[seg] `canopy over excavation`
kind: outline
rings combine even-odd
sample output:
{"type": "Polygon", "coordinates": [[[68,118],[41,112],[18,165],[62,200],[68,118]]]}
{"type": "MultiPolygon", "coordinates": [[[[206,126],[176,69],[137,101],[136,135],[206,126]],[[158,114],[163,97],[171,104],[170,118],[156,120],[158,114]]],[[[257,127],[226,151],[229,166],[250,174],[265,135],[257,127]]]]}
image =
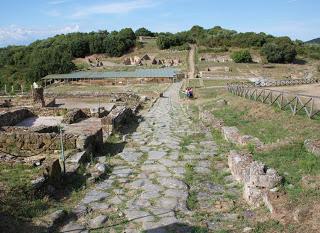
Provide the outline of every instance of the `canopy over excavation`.
{"type": "Polygon", "coordinates": [[[175,80],[183,78],[185,76],[177,69],[172,69],[168,68],[166,69],[138,69],[134,71],[96,72],[86,71],[76,72],[68,74],[55,74],[46,76],[42,79],[45,84],[53,82],[58,82],[87,81],[91,81],[106,82],[106,83],[111,82],[114,84],[119,83],[136,82],[140,83],[147,82],[174,82],[175,80]]]}

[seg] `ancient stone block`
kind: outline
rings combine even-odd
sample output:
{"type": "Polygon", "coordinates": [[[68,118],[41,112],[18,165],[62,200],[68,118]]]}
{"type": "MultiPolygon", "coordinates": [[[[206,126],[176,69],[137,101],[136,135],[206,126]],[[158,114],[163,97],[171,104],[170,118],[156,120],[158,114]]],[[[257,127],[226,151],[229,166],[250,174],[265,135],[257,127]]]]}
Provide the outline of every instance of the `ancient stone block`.
{"type": "Polygon", "coordinates": [[[228,165],[230,169],[232,174],[236,180],[240,182],[244,182],[245,178],[246,177],[248,172],[249,172],[248,167],[252,162],[253,161],[252,157],[246,154],[241,154],[235,151],[231,151],[229,154],[228,159],[228,165]]]}
{"type": "Polygon", "coordinates": [[[239,139],[241,135],[240,136],[239,130],[235,127],[222,127],[222,133],[225,139],[230,142],[236,144],[240,143],[239,142],[239,139]]]}
{"type": "Polygon", "coordinates": [[[60,164],[59,159],[56,159],[56,160],[49,162],[46,163],[44,167],[44,176],[47,177],[49,182],[53,184],[55,184],[60,181],[61,175],[61,168],[60,164]]]}
{"type": "Polygon", "coordinates": [[[134,115],[131,109],[127,107],[123,106],[118,106],[109,113],[107,117],[106,117],[101,120],[102,124],[106,125],[107,124],[111,124],[114,130],[119,130],[122,126],[131,121],[132,121],[134,115]]]}
{"type": "Polygon", "coordinates": [[[76,123],[84,119],[88,118],[88,116],[80,109],[75,109],[71,111],[70,111],[65,115],[63,119],[63,123],[71,124],[76,123]]]}
{"type": "Polygon", "coordinates": [[[250,135],[243,135],[245,136],[240,136],[239,139],[239,144],[244,145],[249,145],[249,144],[254,146],[258,148],[263,146],[264,144],[256,137],[254,137],[250,135]]]}
{"type": "Polygon", "coordinates": [[[263,193],[261,189],[253,186],[247,185],[245,183],[244,188],[243,196],[244,198],[248,203],[248,204],[255,207],[259,207],[263,205],[264,204],[263,201],[262,196],[263,198],[263,193]]]}
{"type": "Polygon", "coordinates": [[[276,171],[273,169],[268,169],[263,163],[254,161],[256,162],[251,163],[248,169],[250,170],[249,175],[244,181],[246,184],[261,188],[266,188],[271,189],[277,186],[280,182],[282,178],[282,177],[278,175],[276,171]]]}

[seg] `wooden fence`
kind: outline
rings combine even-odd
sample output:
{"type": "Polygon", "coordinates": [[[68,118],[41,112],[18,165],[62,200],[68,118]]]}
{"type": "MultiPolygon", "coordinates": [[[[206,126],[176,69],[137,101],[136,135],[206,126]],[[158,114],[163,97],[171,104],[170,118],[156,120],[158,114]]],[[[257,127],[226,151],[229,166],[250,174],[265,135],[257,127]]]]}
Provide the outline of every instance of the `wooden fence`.
{"type": "Polygon", "coordinates": [[[320,116],[320,96],[314,96],[297,94],[281,91],[277,91],[264,88],[257,88],[247,85],[232,84],[228,84],[227,88],[229,92],[235,95],[239,96],[244,97],[251,100],[259,101],[266,104],[273,105],[278,107],[282,110],[290,109],[294,116],[299,113],[305,114],[311,119],[317,117],[315,116],[320,116]]]}

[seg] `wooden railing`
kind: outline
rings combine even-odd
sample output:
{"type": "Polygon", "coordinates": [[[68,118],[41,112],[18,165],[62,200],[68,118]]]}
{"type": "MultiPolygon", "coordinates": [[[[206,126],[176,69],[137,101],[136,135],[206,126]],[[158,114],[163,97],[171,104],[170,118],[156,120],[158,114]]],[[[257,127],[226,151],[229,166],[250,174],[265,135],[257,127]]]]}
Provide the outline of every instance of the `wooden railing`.
{"type": "Polygon", "coordinates": [[[259,101],[266,104],[273,105],[278,107],[282,110],[286,110],[290,109],[294,116],[299,113],[304,113],[310,118],[315,118],[316,116],[320,116],[320,96],[313,96],[307,95],[297,94],[281,91],[272,90],[264,88],[257,88],[250,85],[228,84],[227,88],[229,92],[235,95],[239,96],[244,97],[251,100],[259,101]]]}

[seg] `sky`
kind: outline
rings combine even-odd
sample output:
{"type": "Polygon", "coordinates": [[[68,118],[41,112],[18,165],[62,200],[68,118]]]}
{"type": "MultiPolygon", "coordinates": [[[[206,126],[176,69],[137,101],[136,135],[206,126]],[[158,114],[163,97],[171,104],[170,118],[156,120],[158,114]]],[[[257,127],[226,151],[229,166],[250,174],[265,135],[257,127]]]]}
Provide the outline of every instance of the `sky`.
{"type": "Polygon", "coordinates": [[[293,39],[297,39],[305,41],[320,37],[320,0],[314,0],[0,0],[0,47],[14,44],[19,45],[28,44],[35,40],[49,37],[58,34],[74,32],[86,32],[102,30],[118,30],[125,27],[137,28],[144,27],[157,32],[175,32],[189,29],[194,25],[199,25],[209,29],[217,25],[241,32],[251,31],[256,32],[264,32],[278,36],[289,36],[293,39]]]}

